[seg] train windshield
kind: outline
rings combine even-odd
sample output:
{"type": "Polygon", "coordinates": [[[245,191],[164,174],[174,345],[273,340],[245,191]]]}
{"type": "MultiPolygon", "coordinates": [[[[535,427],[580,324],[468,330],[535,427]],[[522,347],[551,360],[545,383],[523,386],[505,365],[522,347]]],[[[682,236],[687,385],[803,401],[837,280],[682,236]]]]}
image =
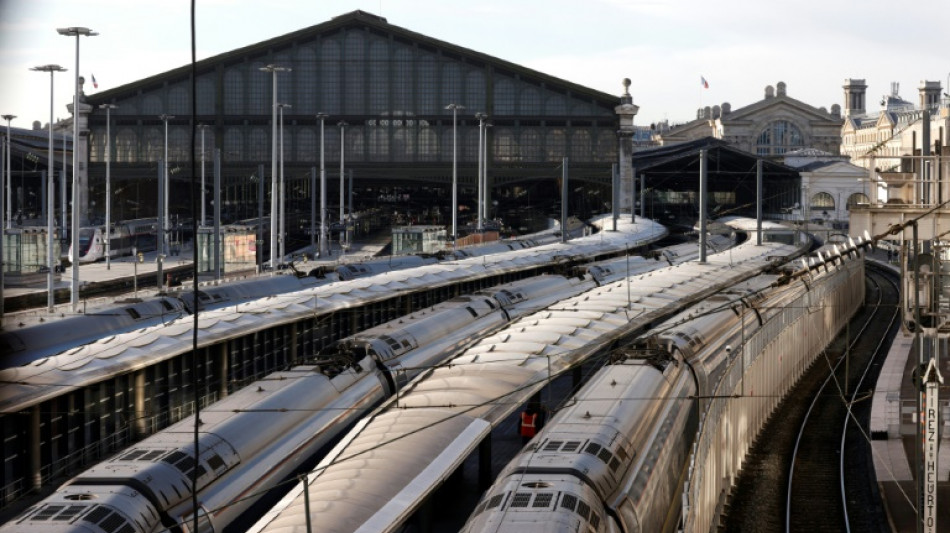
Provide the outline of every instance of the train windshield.
{"type": "Polygon", "coordinates": [[[95,228],[81,228],[79,234],[79,241],[80,255],[85,255],[88,253],[90,246],[93,241],[95,233],[95,228]]]}

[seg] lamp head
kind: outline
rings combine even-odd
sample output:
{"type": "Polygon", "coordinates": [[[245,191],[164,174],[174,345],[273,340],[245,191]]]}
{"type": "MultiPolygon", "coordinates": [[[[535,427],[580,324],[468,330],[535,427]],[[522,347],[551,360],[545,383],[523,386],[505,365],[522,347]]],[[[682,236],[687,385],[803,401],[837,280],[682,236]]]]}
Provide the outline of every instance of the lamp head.
{"type": "Polygon", "coordinates": [[[59,65],[53,64],[49,64],[45,65],[33,67],[30,68],[31,71],[50,72],[64,72],[68,70],[59,65]]]}
{"type": "Polygon", "coordinates": [[[60,35],[69,36],[96,36],[100,34],[88,28],[84,27],[69,27],[67,28],[58,28],[57,31],[60,35]]]}

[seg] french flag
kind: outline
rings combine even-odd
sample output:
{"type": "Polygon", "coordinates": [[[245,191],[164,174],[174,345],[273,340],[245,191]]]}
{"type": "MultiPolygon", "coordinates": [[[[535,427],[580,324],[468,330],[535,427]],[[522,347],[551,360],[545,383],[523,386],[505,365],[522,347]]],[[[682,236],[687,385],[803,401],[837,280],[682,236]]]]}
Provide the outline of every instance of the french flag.
{"type": "Polygon", "coordinates": [[[95,89],[98,89],[98,84],[95,78],[94,74],[91,74],[91,78],[93,85],[95,89]]]}
{"type": "Polygon", "coordinates": [[[702,76],[701,77],[701,83],[702,87],[708,89],[709,87],[709,85],[706,79],[702,76]]]}

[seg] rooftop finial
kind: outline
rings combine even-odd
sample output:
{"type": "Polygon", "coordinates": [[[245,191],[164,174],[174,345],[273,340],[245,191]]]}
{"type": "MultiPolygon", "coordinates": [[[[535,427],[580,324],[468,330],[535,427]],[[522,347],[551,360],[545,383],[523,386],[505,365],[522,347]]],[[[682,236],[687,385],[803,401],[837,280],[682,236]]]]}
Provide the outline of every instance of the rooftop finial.
{"type": "Polygon", "coordinates": [[[631,84],[631,80],[628,78],[624,78],[622,82],[622,83],[624,87],[624,96],[629,96],[629,87],[631,84]]]}

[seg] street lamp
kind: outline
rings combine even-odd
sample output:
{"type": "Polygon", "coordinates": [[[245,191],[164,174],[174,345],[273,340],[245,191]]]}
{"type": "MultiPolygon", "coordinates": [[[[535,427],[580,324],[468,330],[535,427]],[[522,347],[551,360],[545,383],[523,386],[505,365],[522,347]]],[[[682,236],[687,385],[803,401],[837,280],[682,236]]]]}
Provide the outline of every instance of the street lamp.
{"type": "Polygon", "coordinates": [[[325,157],[324,128],[325,119],[328,118],[328,114],[320,112],[315,116],[320,122],[320,217],[321,221],[320,232],[320,256],[325,257],[328,251],[327,240],[327,222],[326,201],[327,203],[326,188],[325,157]]]}
{"type": "Polygon", "coordinates": [[[457,245],[457,164],[457,112],[466,108],[459,104],[452,103],[447,105],[445,109],[452,110],[453,114],[453,166],[452,189],[452,228],[453,250],[457,245]]]}
{"type": "Polygon", "coordinates": [[[161,188],[162,187],[164,191],[164,201],[162,206],[159,206],[162,211],[161,215],[163,231],[159,238],[162,239],[166,249],[168,245],[167,238],[167,234],[170,225],[169,214],[169,198],[170,194],[169,183],[169,169],[168,144],[168,121],[174,119],[175,116],[163,114],[158,117],[164,124],[164,154],[163,158],[164,162],[161,188]]]}
{"type": "MultiPolygon", "coordinates": [[[[11,222],[11,184],[12,180],[11,165],[11,120],[18,117],[14,115],[6,114],[1,117],[7,121],[7,133],[5,141],[6,145],[6,159],[5,157],[6,175],[5,191],[6,199],[5,210],[6,214],[5,225],[8,229],[12,227],[11,222]]],[[[4,184],[0,183],[0,187],[4,187],[4,184]]],[[[5,164],[1,160],[0,164],[5,164]]]]}
{"type": "Polygon", "coordinates": [[[53,80],[55,72],[66,72],[65,68],[54,64],[32,67],[30,70],[50,73],[50,112],[48,154],[47,197],[47,260],[48,272],[47,276],[48,294],[47,302],[48,312],[53,313],[55,304],[54,291],[55,278],[54,274],[55,270],[53,249],[55,228],[54,223],[55,218],[54,213],[55,199],[53,175],[55,170],[53,130],[54,114],[54,85],[53,80]]]}
{"type": "Polygon", "coordinates": [[[114,104],[101,104],[99,107],[106,110],[107,125],[106,126],[106,156],[105,213],[105,242],[106,262],[107,270],[111,270],[111,234],[112,230],[111,223],[111,128],[111,117],[110,113],[112,109],[116,109],[119,107],[114,104]]]}
{"type": "Polygon", "coordinates": [[[284,159],[284,125],[283,120],[284,108],[288,108],[292,107],[290,104],[278,103],[279,113],[279,158],[280,162],[279,175],[279,211],[280,215],[279,222],[279,247],[280,261],[283,262],[286,255],[285,244],[286,238],[285,217],[286,219],[285,200],[284,159]]]}
{"type": "Polygon", "coordinates": [[[487,119],[487,114],[479,112],[475,114],[475,118],[479,120],[478,177],[478,199],[477,228],[480,233],[483,229],[483,221],[486,217],[485,214],[487,209],[483,187],[487,187],[487,180],[484,179],[483,174],[485,167],[487,167],[487,161],[483,162],[484,150],[483,145],[488,142],[485,133],[485,119],[487,119]]]}
{"type": "Polygon", "coordinates": [[[341,227],[340,240],[341,250],[343,245],[345,232],[344,205],[344,172],[345,128],[348,124],[344,121],[340,121],[338,125],[340,128],[340,147],[341,151],[340,156],[340,175],[339,198],[339,220],[341,227]]]}
{"type": "Polygon", "coordinates": [[[277,72],[290,72],[290,68],[270,64],[259,68],[260,71],[272,73],[272,155],[271,175],[272,177],[271,204],[270,258],[271,269],[276,269],[277,235],[277,200],[278,196],[277,185],[277,72]]]}
{"type": "Polygon", "coordinates": [[[201,132],[201,220],[200,225],[206,224],[206,200],[205,196],[206,192],[205,187],[205,132],[210,126],[206,124],[197,124],[201,132]]]}
{"type": "Polygon", "coordinates": [[[79,121],[79,74],[80,70],[79,61],[80,36],[95,36],[99,34],[86,27],[69,27],[67,28],[58,28],[57,32],[61,35],[76,38],[75,55],[73,112],[73,153],[72,162],[73,176],[72,189],[71,246],[73,253],[71,264],[72,281],[71,290],[71,302],[73,312],[78,311],[79,303],[79,263],[78,259],[79,247],[79,194],[78,155],[79,121]]]}

